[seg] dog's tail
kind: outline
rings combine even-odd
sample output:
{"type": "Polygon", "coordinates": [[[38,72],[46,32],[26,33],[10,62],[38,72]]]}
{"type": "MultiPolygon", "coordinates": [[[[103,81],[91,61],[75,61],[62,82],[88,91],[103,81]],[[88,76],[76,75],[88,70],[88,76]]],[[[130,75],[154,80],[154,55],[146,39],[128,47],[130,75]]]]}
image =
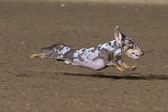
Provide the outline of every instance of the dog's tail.
{"type": "Polygon", "coordinates": [[[64,43],[60,43],[58,42],[54,44],[53,45],[41,48],[41,50],[50,50],[54,48],[59,46],[60,47],[64,47],[66,45],[64,43]]]}

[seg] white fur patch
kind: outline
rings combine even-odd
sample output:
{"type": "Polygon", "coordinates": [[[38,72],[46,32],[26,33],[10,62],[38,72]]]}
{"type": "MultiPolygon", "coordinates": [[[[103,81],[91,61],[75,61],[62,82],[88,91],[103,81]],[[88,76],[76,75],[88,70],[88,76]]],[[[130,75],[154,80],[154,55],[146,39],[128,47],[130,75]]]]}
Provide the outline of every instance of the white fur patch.
{"type": "Polygon", "coordinates": [[[97,60],[87,62],[83,62],[79,61],[78,63],[72,63],[72,65],[82,66],[87,67],[92,69],[97,70],[104,68],[106,66],[103,60],[104,59],[95,59],[97,60]]]}

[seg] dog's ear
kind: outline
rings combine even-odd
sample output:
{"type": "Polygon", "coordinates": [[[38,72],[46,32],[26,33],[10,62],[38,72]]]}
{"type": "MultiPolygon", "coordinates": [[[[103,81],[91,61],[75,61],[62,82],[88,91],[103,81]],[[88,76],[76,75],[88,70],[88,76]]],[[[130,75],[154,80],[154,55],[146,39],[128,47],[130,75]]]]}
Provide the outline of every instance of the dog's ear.
{"type": "Polygon", "coordinates": [[[118,44],[122,44],[122,34],[121,34],[119,26],[117,26],[114,31],[114,35],[115,39],[116,40],[118,44]]]}

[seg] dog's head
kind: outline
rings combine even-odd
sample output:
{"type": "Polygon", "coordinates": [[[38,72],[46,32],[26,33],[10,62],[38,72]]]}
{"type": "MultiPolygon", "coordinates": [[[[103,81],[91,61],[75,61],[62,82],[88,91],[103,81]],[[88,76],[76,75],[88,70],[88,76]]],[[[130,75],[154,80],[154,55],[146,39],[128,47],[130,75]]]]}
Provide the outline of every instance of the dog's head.
{"type": "Polygon", "coordinates": [[[119,26],[117,26],[114,32],[115,39],[118,44],[120,45],[127,56],[132,58],[135,59],[139,59],[139,57],[144,55],[144,53],[138,46],[137,42],[131,38],[128,37],[121,33],[120,30],[119,26]]]}

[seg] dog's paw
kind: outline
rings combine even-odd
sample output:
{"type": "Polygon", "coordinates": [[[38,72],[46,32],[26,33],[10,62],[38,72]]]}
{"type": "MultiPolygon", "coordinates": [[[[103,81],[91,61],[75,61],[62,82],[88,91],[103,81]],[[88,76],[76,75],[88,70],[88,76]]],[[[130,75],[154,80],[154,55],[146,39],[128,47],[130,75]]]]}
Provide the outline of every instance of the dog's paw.
{"type": "Polygon", "coordinates": [[[128,70],[131,71],[133,71],[137,69],[137,67],[135,66],[130,66],[128,70]]]}
{"type": "Polygon", "coordinates": [[[33,54],[29,57],[32,58],[47,58],[47,56],[43,53],[39,53],[41,54],[33,54]]]}
{"type": "Polygon", "coordinates": [[[36,58],[38,56],[35,54],[33,54],[29,57],[32,58],[36,58]]]}

